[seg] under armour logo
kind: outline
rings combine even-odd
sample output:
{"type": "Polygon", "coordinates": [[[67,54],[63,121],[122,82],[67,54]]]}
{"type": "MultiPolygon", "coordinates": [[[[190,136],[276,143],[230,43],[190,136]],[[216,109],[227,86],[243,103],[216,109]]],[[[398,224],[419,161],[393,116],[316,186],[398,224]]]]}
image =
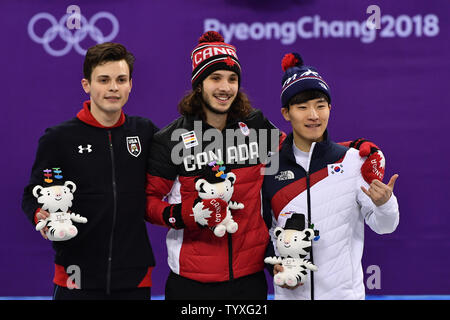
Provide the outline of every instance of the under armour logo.
{"type": "Polygon", "coordinates": [[[81,145],[78,146],[78,153],[83,153],[85,151],[89,152],[88,153],[92,152],[92,145],[88,144],[87,147],[84,147],[81,145]]]}

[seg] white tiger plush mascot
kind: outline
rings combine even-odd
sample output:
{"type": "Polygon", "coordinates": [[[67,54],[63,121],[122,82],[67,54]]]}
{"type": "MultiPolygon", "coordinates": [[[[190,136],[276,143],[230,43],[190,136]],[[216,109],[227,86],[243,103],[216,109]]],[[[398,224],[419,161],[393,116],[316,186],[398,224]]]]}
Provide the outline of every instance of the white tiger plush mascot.
{"type": "Polygon", "coordinates": [[[228,204],[225,218],[217,225],[213,229],[214,234],[218,237],[223,237],[226,232],[231,233],[235,233],[238,229],[238,224],[233,220],[230,208],[235,210],[244,208],[244,204],[236,202],[231,200],[234,190],[234,184],[236,181],[236,176],[233,172],[224,173],[225,167],[219,167],[215,162],[208,165],[212,167],[213,173],[217,172],[217,176],[215,173],[211,179],[211,174],[205,179],[201,178],[196,180],[195,187],[198,192],[199,198],[194,202],[193,211],[196,222],[204,226],[208,225],[207,219],[211,217],[212,212],[209,208],[205,207],[202,200],[207,199],[220,199],[224,201],[228,204]]]}
{"type": "Polygon", "coordinates": [[[70,181],[66,181],[63,185],[54,185],[47,187],[43,187],[39,185],[34,187],[32,193],[37,199],[38,203],[43,204],[42,209],[47,211],[51,214],[49,217],[43,220],[39,220],[36,226],[36,230],[39,231],[48,225],[48,230],[46,234],[49,240],[54,241],[63,241],[71,239],[78,234],[77,228],[72,224],[72,220],[79,223],[86,223],[88,219],[72,212],[71,213],[67,212],[72,205],[73,195],[76,189],[76,184],[70,181]]]}
{"type": "Polygon", "coordinates": [[[274,283],[279,286],[288,285],[286,286],[295,287],[300,283],[304,283],[306,279],[308,269],[312,271],[317,271],[318,267],[305,258],[311,250],[312,242],[318,235],[318,231],[308,228],[305,229],[305,218],[303,214],[294,213],[286,222],[285,228],[276,227],[273,234],[277,237],[276,246],[279,256],[273,257],[266,257],[264,261],[269,264],[281,264],[283,268],[283,272],[278,272],[274,277],[274,283]]]}

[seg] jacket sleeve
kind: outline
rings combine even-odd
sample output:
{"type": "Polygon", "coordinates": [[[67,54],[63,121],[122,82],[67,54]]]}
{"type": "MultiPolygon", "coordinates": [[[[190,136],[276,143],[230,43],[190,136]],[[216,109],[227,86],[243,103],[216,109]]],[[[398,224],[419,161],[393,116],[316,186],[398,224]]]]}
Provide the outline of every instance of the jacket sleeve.
{"type": "Polygon", "coordinates": [[[368,190],[369,186],[360,173],[358,180],[358,186],[357,184],[358,191],[357,200],[361,207],[361,213],[363,216],[367,225],[375,232],[379,234],[387,234],[395,231],[399,223],[399,208],[397,199],[393,193],[389,200],[384,204],[377,207],[367,195],[362,191],[360,187],[363,186],[368,190]]]}
{"type": "Polygon", "coordinates": [[[34,163],[32,167],[31,174],[28,185],[24,189],[22,199],[22,209],[26,216],[34,225],[36,224],[35,215],[38,209],[41,207],[32,193],[33,188],[37,185],[42,185],[44,176],[43,175],[43,170],[61,166],[60,160],[58,158],[58,150],[59,150],[55,136],[51,129],[47,129],[44,135],[39,139],[38,146],[34,163]]]}
{"type": "Polygon", "coordinates": [[[264,116],[260,110],[255,111],[255,117],[258,117],[258,121],[260,122],[260,127],[268,132],[264,135],[259,135],[260,139],[259,143],[261,162],[266,165],[264,171],[266,175],[271,175],[277,173],[279,168],[279,156],[274,156],[281,148],[284,141],[286,137],[285,133],[277,128],[271,121],[264,116]]]}
{"type": "MultiPolygon", "coordinates": [[[[281,148],[283,142],[286,137],[286,133],[280,130],[268,119],[261,113],[261,114],[263,121],[263,128],[269,130],[277,130],[278,132],[278,145],[274,145],[277,143],[274,140],[273,147],[271,142],[270,146],[271,146],[269,151],[274,152],[279,151],[281,148]]],[[[269,133],[268,137],[270,142],[272,136],[269,133]]]]}
{"type": "Polygon", "coordinates": [[[162,134],[159,133],[154,136],[149,153],[146,188],[146,197],[147,201],[146,210],[146,220],[154,224],[171,227],[171,228],[180,229],[186,227],[199,228],[193,217],[192,212],[193,200],[184,201],[182,204],[180,199],[175,203],[170,203],[164,200],[173,192],[175,182],[177,181],[177,167],[171,160],[171,153],[166,140],[162,134]]]}

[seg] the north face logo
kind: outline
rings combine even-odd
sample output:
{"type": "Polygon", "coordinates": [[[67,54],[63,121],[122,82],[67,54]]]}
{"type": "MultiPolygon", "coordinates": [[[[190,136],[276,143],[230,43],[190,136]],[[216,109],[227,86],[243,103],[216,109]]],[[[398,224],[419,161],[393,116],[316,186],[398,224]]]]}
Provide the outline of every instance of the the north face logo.
{"type": "Polygon", "coordinates": [[[289,170],[285,170],[287,171],[281,171],[279,175],[275,176],[275,179],[279,181],[290,180],[290,179],[294,179],[295,177],[293,172],[289,170]]]}

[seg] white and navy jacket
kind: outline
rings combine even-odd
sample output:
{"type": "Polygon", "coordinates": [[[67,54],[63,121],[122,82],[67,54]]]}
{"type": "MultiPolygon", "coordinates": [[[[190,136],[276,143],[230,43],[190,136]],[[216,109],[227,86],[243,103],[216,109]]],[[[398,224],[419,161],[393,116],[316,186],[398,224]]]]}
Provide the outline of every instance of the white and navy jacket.
{"type": "MultiPolygon", "coordinates": [[[[379,234],[393,233],[399,222],[399,213],[397,199],[393,194],[385,205],[376,207],[368,196],[361,190],[360,186],[368,187],[361,174],[360,169],[364,161],[359,155],[358,150],[339,145],[329,140],[327,131],[323,142],[313,143],[309,155],[309,168],[304,168],[296,163],[293,151],[293,137],[292,133],[285,139],[279,154],[279,172],[274,175],[266,175],[263,185],[264,211],[266,223],[272,219],[272,230],[277,226],[284,227],[285,221],[293,212],[303,213],[320,233],[320,239],[313,242],[309,259],[318,267],[319,271],[310,273],[310,277],[304,285],[292,290],[275,286],[275,299],[365,299],[365,292],[361,261],[363,252],[364,236],[364,222],[374,231],[379,234]]],[[[267,255],[271,255],[270,249],[267,255]]]]}

